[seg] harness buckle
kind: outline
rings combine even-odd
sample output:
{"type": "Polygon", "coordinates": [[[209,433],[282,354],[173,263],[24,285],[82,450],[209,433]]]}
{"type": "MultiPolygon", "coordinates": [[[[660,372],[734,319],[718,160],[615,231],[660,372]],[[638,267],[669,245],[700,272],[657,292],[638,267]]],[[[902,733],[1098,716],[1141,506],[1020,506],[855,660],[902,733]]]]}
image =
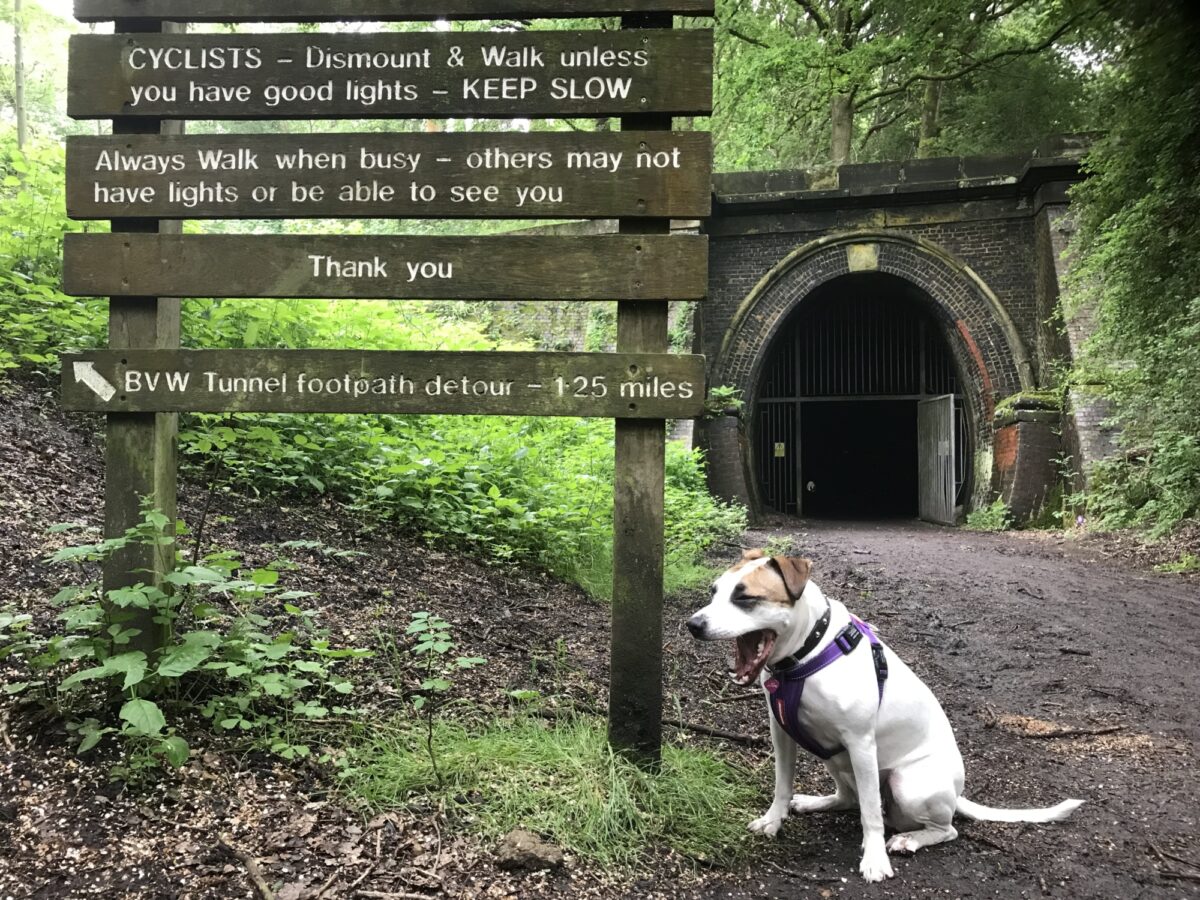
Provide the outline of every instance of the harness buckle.
{"type": "Polygon", "coordinates": [[[844,655],[848,655],[857,647],[863,636],[855,625],[852,623],[836,635],[834,642],[844,655]]]}
{"type": "Polygon", "coordinates": [[[871,648],[878,680],[882,683],[888,678],[888,665],[886,661],[883,644],[879,643],[874,643],[871,648]]]}

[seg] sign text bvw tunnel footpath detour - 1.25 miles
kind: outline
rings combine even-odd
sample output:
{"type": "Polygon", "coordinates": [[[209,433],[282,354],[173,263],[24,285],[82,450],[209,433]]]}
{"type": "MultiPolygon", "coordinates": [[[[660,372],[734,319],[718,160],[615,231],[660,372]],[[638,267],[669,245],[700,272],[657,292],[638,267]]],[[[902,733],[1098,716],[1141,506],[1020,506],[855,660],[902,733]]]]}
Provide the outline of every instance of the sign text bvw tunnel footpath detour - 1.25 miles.
{"type": "MultiPolygon", "coordinates": [[[[66,408],[107,413],[106,534],[117,536],[139,520],[139,503],[147,497],[174,519],[177,412],[258,411],[603,416],[617,419],[613,625],[609,731],[615,745],[653,758],[661,743],[664,419],[698,416],[705,394],[703,357],[668,354],[666,301],[704,299],[707,279],[706,238],[671,235],[670,218],[703,218],[710,212],[711,144],[708,134],[672,131],[672,116],[707,115],[712,102],[712,36],[709,30],[673,30],[674,15],[710,16],[714,0],[233,0],[76,0],[77,19],[114,22],[114,35],[76,35],[71,43],[69,112],[78,119],[112,119],[113,136],[69,139],[67,209],[74,219],[111,219],[112,234],[67,235],[64,284],[76,296],[110,298],[109,349],[63,357],[63,395],[66,408]],[[180,350],[178,298],[192,297],[619,300],[616,354],[367,352],[342,350],[180,350]],[[503,235],[485,237],[181,235],[179,222],[189,219],[350,218],[487,218],[617,218],[620,234],[585,238],[503,235]],[[443,117],[506,118],[620,117],[621,133],[415,133],[239,134],[184,136],[182,121],[204,119],[431,119],[443,117]],[[182,23],[409,21],[620,16],[621,30],[350,33],[185,34],[182,23]]],[[[163,569],[167,550],[130,548],[106,566],[105,588],[122,587],[163,569]]],[[[152,623],[142,623],[141,648],[153,653],[160,638],[152,623]]]]}

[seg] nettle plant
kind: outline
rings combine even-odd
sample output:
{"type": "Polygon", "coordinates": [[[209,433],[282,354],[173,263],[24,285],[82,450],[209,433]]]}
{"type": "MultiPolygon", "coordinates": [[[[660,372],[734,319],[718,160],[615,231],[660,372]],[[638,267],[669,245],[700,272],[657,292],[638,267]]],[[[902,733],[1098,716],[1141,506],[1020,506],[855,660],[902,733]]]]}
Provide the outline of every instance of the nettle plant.
{"type": "Polygon", "coordinates": [[[440,787],[444,784],[434,747],[434,720],[437,709],[441,707],[453,686],[453,675],[486,664],[485,658],[457,656],[450,624],[439,616],[423,611],[414,613],[405,634],[416,639],[410,651],[417,661],[417,668],[422,678],[418,691],[413,694],[411,700],[414,710],[423,716],[425,726],[426,748],[434,775],[440,787]]]}
{"type": "MultiPolygon", "coordinates": [[[[220,550],[191,565],[178,554],[161,587],[142,583],[105,592],[98,580],[87,580],[59,591],[53,602],[62,608],[51,636],[36,635],[27,617],[7,616],[0,634],[0,658],[20,656],[27,662],[30,679],[9,687],[9,692],[29,695],[62,714],[80,738],[79,753],[92,749],[108,734],[124,742],[133,766],[186,763],[190,747],[178,733],[181,718],[199,713],[218,731],[244,733],[258,744],[288,759],[310,754],[309,747],[290,738],[292,724],[352,712],[343,706],[354,685],[336,672],[340,661],[368,655],[368,650],[334,649],[309,612],[296,604],[314,596],[309,592],[281,589],[279,570],[289,565],[285,559],[263,568],[247,568],[235,552],[220,550]],[[141,631],[132,625],[149,613],[162,633],[160,648],[150,652],[132,648],[141,631]]],[[[54,564],[75,564],[86,577],[98,563],[133,544],[165,546],[173,541],[166,534],[168,520],[155,510],[147,510],[141,523],[118,538],[63,548],[48,560],[54,564]]]]}

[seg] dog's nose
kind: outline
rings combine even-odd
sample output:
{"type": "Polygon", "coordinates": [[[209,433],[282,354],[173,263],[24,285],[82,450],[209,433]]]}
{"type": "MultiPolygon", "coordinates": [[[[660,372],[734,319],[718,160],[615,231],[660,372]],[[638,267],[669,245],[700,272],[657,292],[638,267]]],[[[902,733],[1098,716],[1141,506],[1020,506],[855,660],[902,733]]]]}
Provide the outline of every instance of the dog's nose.
{"type": "Polygon", "coordinates": [[[688,620],[687,627],[694,638],[703,639],[705,635],[707,623],[703,615],[698,613],[688,620]]]}

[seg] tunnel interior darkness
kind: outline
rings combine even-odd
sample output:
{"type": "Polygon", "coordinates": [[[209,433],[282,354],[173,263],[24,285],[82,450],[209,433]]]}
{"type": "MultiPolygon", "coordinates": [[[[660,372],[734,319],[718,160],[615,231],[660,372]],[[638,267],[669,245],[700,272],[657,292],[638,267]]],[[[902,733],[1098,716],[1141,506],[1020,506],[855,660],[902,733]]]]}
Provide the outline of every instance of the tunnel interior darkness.
{"type": "MultiPolygon", "coordinates": [[[[918,401],[931,397],[960,394],[956,366],[926,294],[904,279],[879,273],[847,275],[816,289],[789,317],[768,350],[755,404],[753,449],[759,500],[773,511],[822,518],[912,518],[918,514],[918,401]]],[[[959,447],[966,436],[961,403],[955,404],[959,447]]],[[[965,476],[965,452],[960,448],[956,466],[959,491],[965,476]]]]}

